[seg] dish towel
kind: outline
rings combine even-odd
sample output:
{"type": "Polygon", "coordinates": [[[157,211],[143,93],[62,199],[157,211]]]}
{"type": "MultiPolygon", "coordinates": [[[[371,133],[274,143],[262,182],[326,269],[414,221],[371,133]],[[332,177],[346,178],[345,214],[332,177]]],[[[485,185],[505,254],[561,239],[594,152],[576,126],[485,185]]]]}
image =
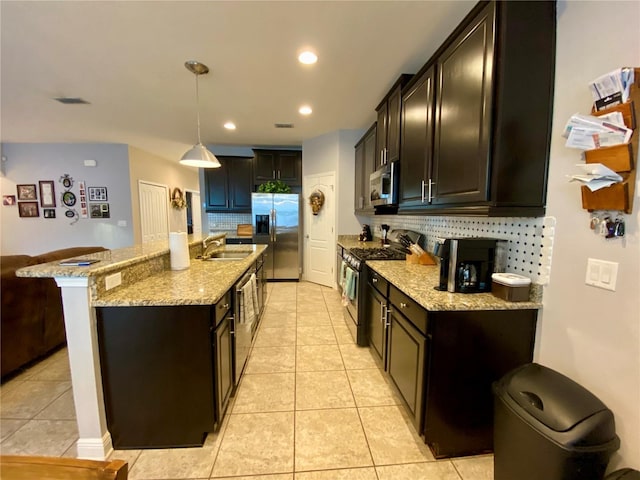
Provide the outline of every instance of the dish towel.
{"type": "Polygon", "coordinates": [[[343,292],[345,290],[346,272],[347,268],[347,264],[343,261],[341,261],[340,272],[339,280],[339,284],[343,292]]]}
{"type": "Polygon", "coordinates": [[[245,323],[250,324],[254,321],[255,317],[254,301],[253,296],[253,287],[251,281],[249,281],[241,288],[242,296],[242,306],[245,314],[241,316],[241,323],[245,323]]]}
{"type": "Polygon", "coordinates": [[[352,301],[356,298],[357,281],[357,277],[355,272],[351,268],[347,268],[345,275],[345,285],[343,293],[343,304],[344,300],[348,300],[352,301]]]}

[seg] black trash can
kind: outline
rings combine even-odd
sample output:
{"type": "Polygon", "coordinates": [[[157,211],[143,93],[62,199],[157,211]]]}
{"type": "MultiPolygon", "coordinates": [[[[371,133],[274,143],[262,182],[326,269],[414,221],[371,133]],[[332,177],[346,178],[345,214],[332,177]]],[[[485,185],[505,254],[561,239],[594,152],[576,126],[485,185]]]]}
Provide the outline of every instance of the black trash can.
{"type": "Polygon", "coordinates": [[[636,470],[626,468],[613,472],[606,476],[606,480],[640,480],[640,473],[636,470]]]}
{"type": "Polygon", "coordinates": [[[562,374],[534,362],[515,369],[493,384],[495,405],[494,418],[494,480],[602,480],[611,454],[619,448],[619,439],[616,434],[613,414],[600,400],[587,390],[562,374]]]}

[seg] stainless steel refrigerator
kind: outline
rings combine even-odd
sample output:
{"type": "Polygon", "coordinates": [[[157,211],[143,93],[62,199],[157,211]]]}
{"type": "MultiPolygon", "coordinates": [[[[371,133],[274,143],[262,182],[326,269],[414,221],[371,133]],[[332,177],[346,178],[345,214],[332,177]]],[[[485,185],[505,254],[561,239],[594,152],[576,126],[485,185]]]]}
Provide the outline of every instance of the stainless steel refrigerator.
{"type": "Polygon", "coordinates": [[[252,204],[253,242],[257,244],[268,244],[269,247],[265,253],[264,267],[267,280],[299,280],[300,274],[300,194],[284,194],[252,193],[252,204]]]}

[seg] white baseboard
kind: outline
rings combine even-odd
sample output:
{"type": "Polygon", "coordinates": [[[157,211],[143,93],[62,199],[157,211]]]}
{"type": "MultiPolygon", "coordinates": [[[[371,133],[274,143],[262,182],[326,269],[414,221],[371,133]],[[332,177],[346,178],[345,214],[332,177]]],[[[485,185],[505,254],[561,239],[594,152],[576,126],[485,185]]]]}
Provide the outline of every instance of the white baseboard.
{"type": "Polygon", "coordinates": [[[77,442],[77,458],[96,460],[105,460],[110,456],[113,451],[112,439],[108,430],[102,438],[80,438],[77,442]]]}

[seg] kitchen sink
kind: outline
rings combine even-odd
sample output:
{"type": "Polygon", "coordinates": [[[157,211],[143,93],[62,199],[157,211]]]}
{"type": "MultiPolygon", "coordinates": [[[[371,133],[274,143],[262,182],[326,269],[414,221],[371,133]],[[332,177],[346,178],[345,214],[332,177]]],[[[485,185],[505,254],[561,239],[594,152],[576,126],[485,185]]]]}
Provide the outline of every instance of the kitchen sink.
{"type": "Polygon", "coordinates": [[[240,260],[245,258],[249,256],[252,252],[245,252],[223,251],[218,252],[214,252],[205,260],[214,261],[220,261],[227,260],[225,261],[236,260],[240,260]]]}

